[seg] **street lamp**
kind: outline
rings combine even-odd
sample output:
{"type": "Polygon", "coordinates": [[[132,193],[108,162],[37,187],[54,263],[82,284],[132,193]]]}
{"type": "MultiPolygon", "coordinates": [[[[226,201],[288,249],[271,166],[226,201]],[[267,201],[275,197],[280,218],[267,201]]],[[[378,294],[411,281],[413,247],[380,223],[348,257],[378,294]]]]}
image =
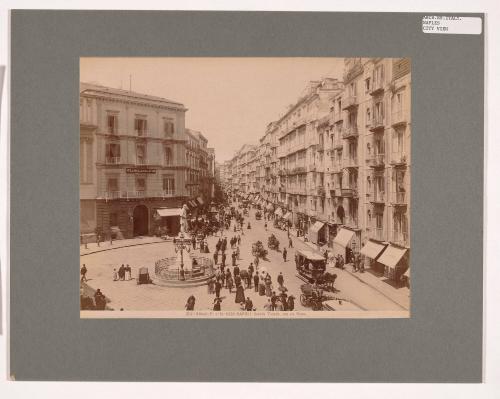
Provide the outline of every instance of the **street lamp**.
{"type": "Polygon", "coordinates": [[[183,232],[182,231],[179,235],[179,240],[175,241],[175,244],[174,242],[176,253],[180,250],[180,264],[179,279],[183,281],[184,279],[185,281],[184,263],[183,254],[185,249],[188,253],[190,250],[190,248],[188,244],[186,244],[184,239],[185,237],[183,232]]]}

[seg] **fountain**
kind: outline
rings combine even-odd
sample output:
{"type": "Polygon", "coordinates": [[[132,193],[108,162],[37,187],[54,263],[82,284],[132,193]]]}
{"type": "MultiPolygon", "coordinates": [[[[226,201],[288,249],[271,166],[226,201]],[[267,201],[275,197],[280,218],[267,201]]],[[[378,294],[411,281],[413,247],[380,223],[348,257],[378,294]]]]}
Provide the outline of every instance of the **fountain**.
{"type": "Polygon", "coordinates": [[[174,244],[177,256],[161,259],[155,262],[155,276],[153,280],[155,284],[170,287],[190,287],[203,285],[207,284],[214,275],[214,269],[212,259],[202,256],[196,256],[191,253],[191,241],[185,236],[187,211],[187,207],[185,204],[182,209],[181,218],[181,230],[179,235],[175,240],[174,244]]]}

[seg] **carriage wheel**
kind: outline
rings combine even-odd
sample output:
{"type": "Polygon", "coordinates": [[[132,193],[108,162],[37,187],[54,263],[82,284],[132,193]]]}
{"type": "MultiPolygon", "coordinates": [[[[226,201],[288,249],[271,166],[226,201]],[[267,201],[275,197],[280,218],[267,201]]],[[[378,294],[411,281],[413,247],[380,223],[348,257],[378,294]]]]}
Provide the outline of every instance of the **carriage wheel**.
{"type": "Polygon", "coordinates": [[[300,303],[303,305],[301,306],[306,306],[307,304],[307,297],[303,294],[301,294],[300,297],[300,303]]]}

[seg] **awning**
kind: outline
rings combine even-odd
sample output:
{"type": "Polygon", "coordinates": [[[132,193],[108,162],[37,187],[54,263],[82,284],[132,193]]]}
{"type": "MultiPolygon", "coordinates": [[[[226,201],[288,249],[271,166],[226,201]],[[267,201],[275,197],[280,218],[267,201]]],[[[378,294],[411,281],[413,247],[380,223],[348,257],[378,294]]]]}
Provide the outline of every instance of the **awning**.
{"type": "Polygon", "coordinates": [[[202,198],[201,197],[197,197],[197,200],[200,205],[204,205],[204,202],[202,198]]]}
{"type": "Polygon", "coordinates": [[[361,250],[360,253],[370,258],[375,260],[382,252],[386,247],[387,246],[379,243],[377,243],[369,240],[361,250]]]}
{"type": "Polygon", "coordinates": [[[292,217],[292,216],[291,212],[287,212],[283,217],[283,219],[290,221],[292,217]]]}
{"type": "Polygon", "coordinates": [[[403,248],[399,248],[392,245],[389,245],[377,261],[381,263],[392,268],[394,268],[399,262],[406,253],[407,249],[403,248]]]}
{"type": "Polygon", "coordinates": [[[319,232],[324,226],[325,225],[323,222],[317,221],[310,227],[308,234],[308,237],[311,242],[316,243],[318,242],[318,238],[319,232]]]}
{"type": "Polygon", "coordinates": [[[283,213],[281,208],[277,208],[275,212],[274,211],[275,215],[278,215],[276,216],[280,217],[284,214],[283,213]]]}
{"type": "Polygon", "coordinates": [[[182,208],[159,208],[161,209],[157,209],[157,212],[160,217],[180,216],[181,216],[182,212],[182,208]]]}
{"type": "Polygon", "coordinates": [[[304,249],[297,249],[296,251],[298,254],[303,256],[310,260],[317,261],[321,261],[326,259],[322,256],[310,250],[304,249]]]}
{"type": "Polygon", "coordinates": [[[341,228],[336,237],[335,237],[333,242],[343,247],[347,247],[347,246],[354,235],[354,231],[342,228],[341,228]]]}

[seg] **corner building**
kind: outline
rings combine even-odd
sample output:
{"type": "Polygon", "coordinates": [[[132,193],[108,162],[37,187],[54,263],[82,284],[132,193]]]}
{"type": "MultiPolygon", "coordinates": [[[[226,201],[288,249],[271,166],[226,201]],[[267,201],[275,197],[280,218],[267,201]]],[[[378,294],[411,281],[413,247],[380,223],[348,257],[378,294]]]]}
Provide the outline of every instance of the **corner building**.
{"type": "Polygon", "coordinates": [[[171,218],[155,218],[156,209],[180,207],[193,193],[188,191],[186,155],[187,137],[185,131],[185,108],[183,104],[162,98],[90,84],[80,83],[80,211],[81,233],[91,235],[96,232],[111,234],[116,238],[130,238],[135,236],[153,234],[160,224],[165,224],[169,231],[174,233],[179,230],[178,220],[171,218]]]}

